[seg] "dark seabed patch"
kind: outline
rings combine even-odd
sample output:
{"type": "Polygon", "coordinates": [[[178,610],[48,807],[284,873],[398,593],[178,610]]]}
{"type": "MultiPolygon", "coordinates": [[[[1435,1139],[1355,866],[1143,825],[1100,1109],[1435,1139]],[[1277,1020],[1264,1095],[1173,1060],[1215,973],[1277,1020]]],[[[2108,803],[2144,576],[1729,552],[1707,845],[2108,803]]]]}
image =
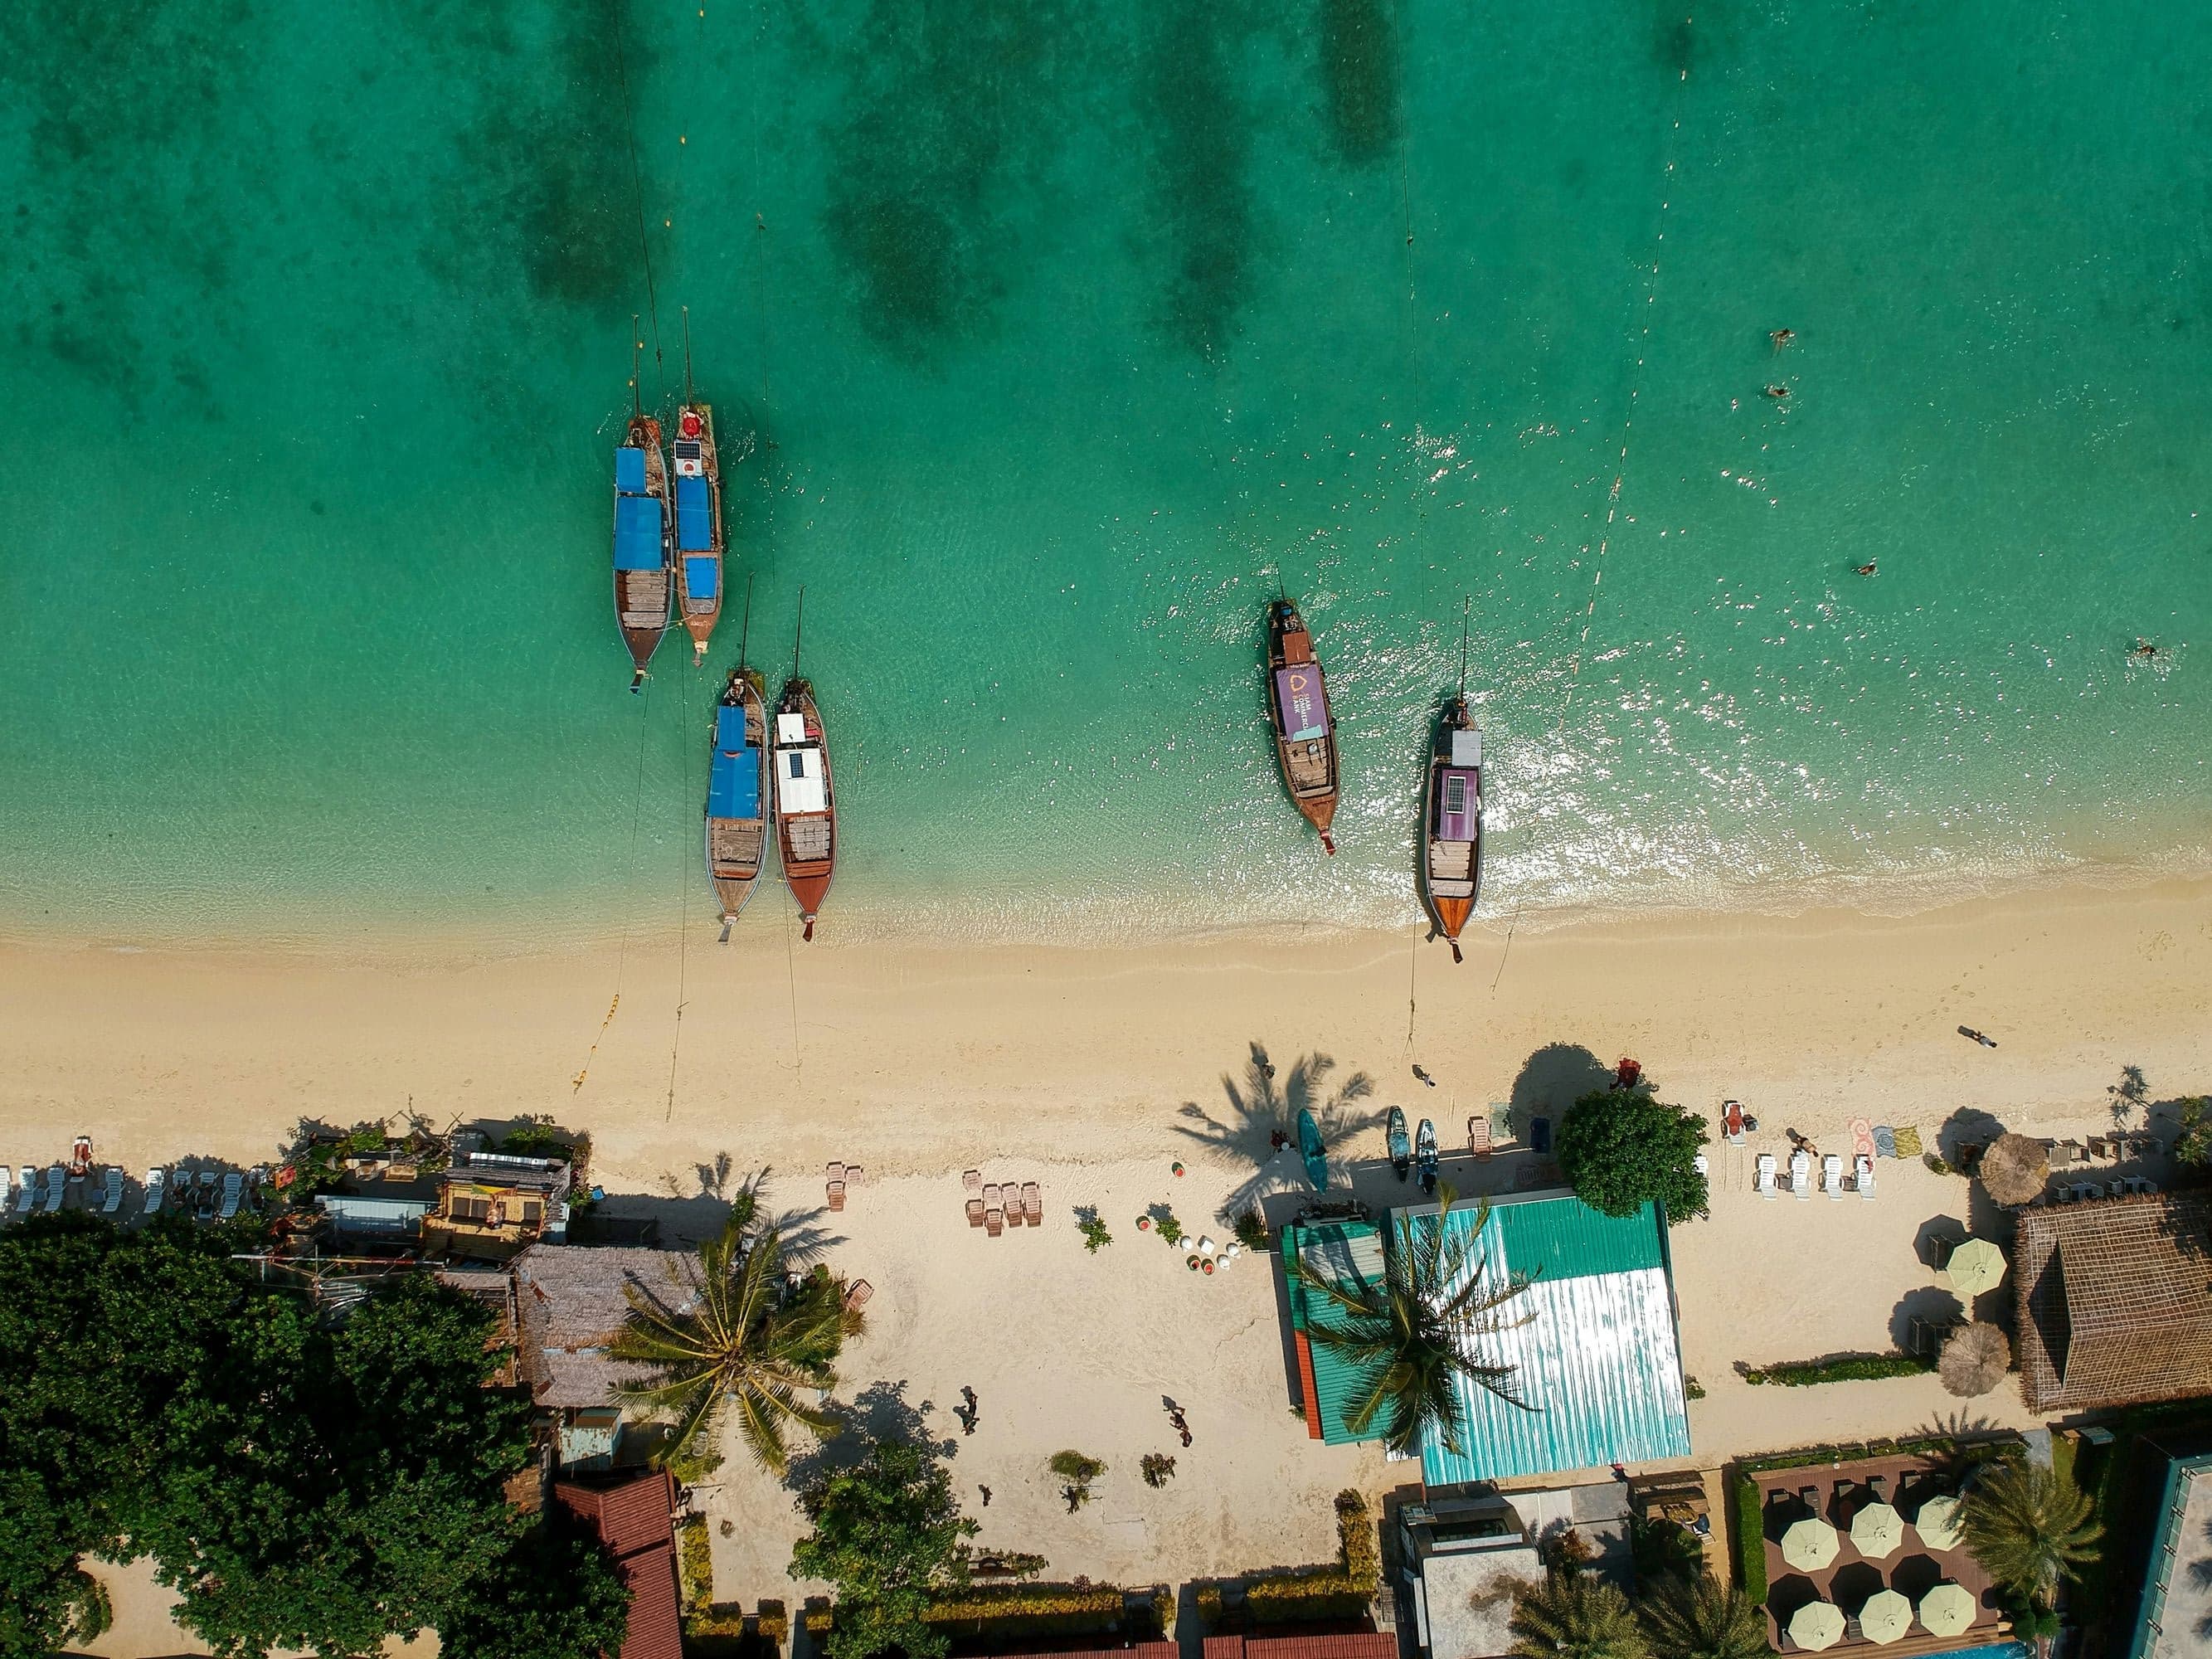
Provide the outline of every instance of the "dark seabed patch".
{"type": "Polygon", "coordinates": [[[15,0],[0,9],[0,98],[29,118],[21,125],[27,153],[13,159],[21,174],[40,181],[40,209],[17,211],[9,262],[16,285],[11,331],[19,350],[40,354],[130,408],[162,392],[198,406],[206,371],[193,357],[172,354],[165,382],[146,347],[203,334],[223,308],[240,205],[266,210],[257,191],[240,188],[240,159],[252,157],[266,140],[247,94],[258,70],[252,44],[264,26],[252,0],[154,0],[125,9],[87,4],[78,0],[15,0]]]}
{"type": "Polygon", "coordinates": [[[1369,165],[1386,156],[1398,138],[1401,117],[1401,51],[1397,38],[1398,17],[1395,0],[1321,0],[1318,52],[1330,135],[1340,158],[1354,165],[1369,165]]]}
{"type": "Polygon", "coordinates": [[[1238,78],[1244,49],[1255,30],[1244,7],[1216,0],[1152,0],[1138,97],[1155,150],[1154,182],[1163,234],[1151,239],[1166,250],[1170,260],[1162,323],[1175,344],[1209,361],[1218,361],[1231,343],[1239,313],[1250,297],[1255,214],[1251,170],[1254,144],[1253,120],[1238,78]]]}
{"type": "Polygon", "coordinates": [[[929,362],[980,331],[1006,291],[1003,272],[1018,264],[1019,234],[1008,210],[1018,189],[1040,183],[1059,149],[1060,110],[1089,33],[1058,0],[872,0],[839,56],[845,88],[828,136],[830,194],[824,216],[830,245],[843,262],[860,321],[874,339],[908,362],[929,362]]]}

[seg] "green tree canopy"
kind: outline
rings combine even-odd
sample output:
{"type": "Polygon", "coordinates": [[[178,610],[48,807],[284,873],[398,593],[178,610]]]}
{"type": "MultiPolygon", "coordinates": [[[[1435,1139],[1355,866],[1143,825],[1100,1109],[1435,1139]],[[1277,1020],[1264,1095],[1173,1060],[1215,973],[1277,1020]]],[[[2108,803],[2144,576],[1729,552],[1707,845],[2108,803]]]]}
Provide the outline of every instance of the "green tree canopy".
{"type": "Polygon", "coordinates": [[[2094,1504],[2069,1475],[2018,1458],[1988,1462],[1961,1498],[1958,1520],[1967,1547],[1994,1579],[2042,1611],[2052,1607],[2058,1583],[2096,1559],[2103,1528],[2093,1516],[2094,1504]]]}
{"type": "Polygon", "coordinates": [[[781,1474],[787,1465],[787,1429],[793,1423],[822,1433],[836,1426],[836,1417],[801,1398],[804,1394],[836,1386],[835,1362],[848,1323],[842,1282],[820,1267],[789,1288],[781,1236],[775,1228],[757,1229],[755,1194],[748,1189],[734,1205],[723,1231],[701,1247],[699,1294],[688,1306],[673,1306],[629,1287],[632,1312],[611,1348],[615,1357],[644,1365],[647,1380],[623,1392],[625,1398],[674,1418],[674,1430],[659,1455],[664,1463],[711,1453],[713,1430],[725,1407],[733,1413],[744,1439],[764,1467],[781,1474]]]}
{"type": "Polygon", "coordinates": [[[2198,1165],[2212,1165],[2212,1101],[2203,1096],[2181,1099],[2177,1103],[2179,1133],[2173,1146],[2172,1157],[2176,1162],[2198,1165]]]}
{"type": "Polygon", "coordinates": [[[439,1629],[441,1659],[591,1659],[619,1652],[625,1636],[630,1595],[619,1570],[596,1537],[557,1507],[528,1529],[474,1588],[473,1593],[449,1612],[439,1629]]]}
{"type": "Polygon", "coordinates": [[[1766,1659],[1771,1651],[1764,1615],[1740,1589],[1723,1585],[1702,1570],[1688,1576],[1669,1575],[1662,1578],[1638,1606],[1655,1659],[1766,1659]]]}
{"type": "Polygon", "coordinates": [[[1517,1595],[1508,1626],[1515,1638],[1510,1651],[1522,1659],[1651,1659],[1644,1632],[1626,1598],[1617,1589],[1586,1571],[1555,1571],[1517,1595]]]}
{"type": "Polygon", "coordinates": [[[1467,1418],[1456,1389],[1462,1379],[1526,1409],[1512,1387],[1512,1366],[1480,1363],[1468,1351],[1466,1339],[1513,1328],[1521,1322],[1507,1311],[1530,1281],[1524,1276],[1486,1280],[1475,1242],[1488,1222],[1488,1206],[1482,1206],[1471,1230],[1447,1226],[1455,1194],[1445,1184],[1434,1217],[1401,1212],[1381,1280],[1341,1282],[1333,1274],[1291,1261],[1287,1269],[1322,1306],[1306,1329],[1310,1342],[1340,1354],[1363,1378],[1346,1410],[1347,1427],[1361,1434],[1380,1419],[1389,1449],[1408,1453],[1417,1450],[1425,1431],[1432,1429],[1447,1448],[1460,1449],[1467,1418]]]}
{"type": "Polygon", "coordinates": [[[1605,1091],[1581,1097],[1565,1115],[1556,1141],[1559,1162],[1577,1197],[1606,1215],[1632,1216],[1648,1200],[1661,1203],[1670,1224],[1706,1215],[1709,1197],[1706,1178],[1695,1168],[1695,1158],[1710,1137],[1702,1120],[1680,1108],[1638,1093],[1605,1091]]]}
{"type": "Polygon", "coordinates": [[[978,1532],[977,1522],[962,1516],[945,1463],[933,1449],[902,1437],[870,1438],[865,1456],[856,1467],[829,1472],[805,1487],[799,1502],[814,1530],[795,1545],[790,1576],[827,1581],[835,1589],[835,1620],[827,1644],[829,1659],[862,1659],[896,1646],[912,1659],[941,1659],[949,1644],[925,1620],[934,1599],[969,1582],[967,1540],[978,1532]]]}

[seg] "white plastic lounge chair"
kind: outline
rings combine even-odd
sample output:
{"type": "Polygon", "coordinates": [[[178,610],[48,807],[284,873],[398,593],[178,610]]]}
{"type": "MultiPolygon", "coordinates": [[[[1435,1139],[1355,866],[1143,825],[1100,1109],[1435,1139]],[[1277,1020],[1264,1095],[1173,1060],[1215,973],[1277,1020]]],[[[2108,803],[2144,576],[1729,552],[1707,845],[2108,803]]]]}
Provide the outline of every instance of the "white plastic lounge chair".
{"type": "Polygon", "coordinates": [[[1809,1200],[1811,1193],[1811,1161],[1809,1153],[1801,1147],[1792,1152],[1788,1167],[1790,1182],[1794,1196],[1802,1200],[1809,1200]]]}
{"type": "Polygon", "coordinates": [[[33,1166],[26,1165],[21,1167],[15,1211],[19,1216],[30,1213],[36,1201],[37,1194],[36,1172],[33,1166]]]}
{"type": "Polygon", "coordinates": [[[1697,1174],[1702,1176],[1710,1176],[1710,1162],[1708,1155],[1703,1152],[1698,1152],[1693,1158],[1693,1167],[1697,1174]]]}
{"type": "Polygon", "coordinates": [[[1771,1152],[1763,1152],[1757,1155],[1754,1179],[1754,1191],[1764,1199],[1771,1200],[1777,1197],[1776,1177],[1776,1158],[1771,1152]]]}
{"type": "Polygon", "coordinates": [[[166,1193],[166,1170],[157,1166],[149,1170],[146,1178],[145,1189],[146,1194],[143,1213],[149,1216],[157,1213],[161,1207],[166,1193]]]}
{"type": "Polygon", "coordinates": [[[1862,1153],[1855,1158],[1854,1184],[1863,1199],[1872,1200],[1875,1193],[1875,1178],[1873,1158],[1862,1153]]]}
{"type": "Polygon", "coordinates": [[[244,1179],[243,1173],[234,1171],[224,1174],[222,1183],[222,1196],[218,1214],[220,1219],[227,1221],[234,1218],[238,1211],[242,1195],[244,1179]]]}
{"type": "Polygon", "coordinates": [[[1821,1170],[1822,1188],[1825,1194],[1832,1199],[1839,1199],[1842,1195],[1842,1159],[1840,1155],[1830,1153],[1823,1156],[1821,1170]]]}
{"type": "Polygon", "coordinates": [[[12,1186],[12,1174],[8,1166],[0,1164],[0,1213],[5,1213],[12,1186]]]}
{"type": "Polygon", "coordinates": [[[43,1206],[46,1213],[55,1213],[61,1208],[67,1179],[67,1172],[64,1165],[58,1164],[49,1169],[47,1177],[47,1188],[43,1206]]]}
{"type": "Polygon", "coordinates": [[[104,1195],[100,1213],[112,1215],[119,1212],[124,1196],[125,1181],[123,1171],[119,1166],[109,1165],[106,1170],[104,1179],[104,1195]]]}

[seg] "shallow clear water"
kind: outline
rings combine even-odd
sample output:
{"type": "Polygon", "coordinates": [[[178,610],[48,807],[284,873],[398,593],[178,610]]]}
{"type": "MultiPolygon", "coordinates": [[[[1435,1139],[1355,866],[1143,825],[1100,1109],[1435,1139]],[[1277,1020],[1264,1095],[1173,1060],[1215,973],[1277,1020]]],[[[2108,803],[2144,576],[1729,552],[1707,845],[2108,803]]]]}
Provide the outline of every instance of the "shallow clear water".
{"type": "MultiPolygon", "coordinates": [[[[125,12],[26,0],[0,19],[0,211],[12,228],[0,422],[0,921],[108,935],[465,926],[525,940],[708,903],[696,854],[711,674],[666,647],[648,697],[632,699],[607,598],[608,454],[627,408],[629,317],[643,312],[649,401],[680,381],[679,307],[725,438],[736,601],[753,580],[752,659],[781,678],[800,588],[846,822],[829,936],[903,927],[1066,938],[1278,921],[1411,921],[1412,821],[1426,720],[1456,678],[1462,596],[1474,601],[1468,683],[1489,737],[1492,917],[1579,906],[1916,904],[2061,868],[2199,868],[2207,860],[2206,679],[2191,657],[2212,600],[2212,14],[2106,4],[1667,7],[1587,0],[1508,15],[1429,1],[843,0],[811,6],[394,0],[313,12],[266,0],[167,0],[125,12]],[[1331,862],[1280,794],[1261,715],[1261,614],[1279,573],[1315,625],[1335,692],[1349,789],[1331,862]]],[[[733,602],[711,661],[738,649],[733,602]]]]}

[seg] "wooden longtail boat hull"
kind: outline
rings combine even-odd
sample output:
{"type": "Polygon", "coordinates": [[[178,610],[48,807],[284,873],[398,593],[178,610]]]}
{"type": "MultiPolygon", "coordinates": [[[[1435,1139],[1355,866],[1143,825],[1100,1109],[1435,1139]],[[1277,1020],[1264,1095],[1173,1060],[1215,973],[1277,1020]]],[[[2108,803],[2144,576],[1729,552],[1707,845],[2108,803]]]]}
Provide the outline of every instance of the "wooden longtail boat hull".
{"type": "Polygon", "coordinates": [[[1314,653],[1310,633],[1293,603],[1284,598],[1271,605],[1269,618],[1267,703],[1283,780],[1295,805],[1317,831],[1327,853],[1335,853],[1331,830],[1339,797],[1339,759],[1333,714],[1328,702],[1325,675],[1314,653]],[[1286,702],[1313,709],[1305,725],[1293,729],[1287,722],[1286,702]],[[1285,674],[1295,677],[1296,689],[1285,678],[1285,674]]]}
{"type": "Polygon", "coordinates": [[[1431,939],[1441,936],[1450,945],[1455,963],[1462,959],[1457,939],[1478,901],[1481,869],[1481,818],[1480,766],[1455,767],[1452,757],[1453,732],[1474,731],[1464,697],[1455,697],[1445,708],[1435,730],[1425,783],[1419,836],[1419,894],[1432,923],[1431,939]],[[1475,786],[1462,812],[1472,836],[1440,836],[1440,789],[1450,775],[1472,769],[1475,786]]]}
{"type": "Polygon", "coordinates": [[[836,848],[836,817],[826,738],[809,681],[794,678],[786,684],[779,705],[779,714],[798,714],[804,720],[805,745],[818,750],[822,810],[793,812],[786,809],[792,782],[787,775],[793,746],[777,741],[774,776],[778,842],[785,879],[802,916],[804,939],[811,940],[815,922],[832,882],[836,848]]]}
{"type": "Polygon", "coordinates": [[[660,500],[662,515],[661,563],[658,569],[613,571],[613,597],[618,627],[640,680],[666,632],[672,594],[671,557],[674,541],[673,518],[659,426],[655,418],[639,415],[630,420],[624,444],[641,448],[645,452],[647,493],[660,500]]]}
{"type": "Polygon", "coordinates": [[[709,556],[715,569],[713,595],[696,598],[690,590],[688,559],[698,555],[687,555],[679,548],[675,564],[678,596],[677,614],[694,645],[695,662],[703,659],[721,611],[726,574],[724,519],[711,405],[696,401],[678,410],[678,427],[680,442],[684,414],[688,410],[700,416],[702,456],[711,517],[709,556]]]}
{"type": "Polygon", "coordinates": [[[753,750],[752,777],[757,787],[757,815],[716,816],[716,794],[711,766],[720,763],[720,743],[710,732],[710,743],[715,750],[710,767],[709,794],[705,823],[705,854],[708,875],[726,925],[734,921],[751,896],[764,867],[771,812],[769,727],[763,688],[759,674],[743,667],[734,671],[717,706],[716,732],[720,725],[720,709],[734,708],[741,710],[747,744],[753,750]]]}

